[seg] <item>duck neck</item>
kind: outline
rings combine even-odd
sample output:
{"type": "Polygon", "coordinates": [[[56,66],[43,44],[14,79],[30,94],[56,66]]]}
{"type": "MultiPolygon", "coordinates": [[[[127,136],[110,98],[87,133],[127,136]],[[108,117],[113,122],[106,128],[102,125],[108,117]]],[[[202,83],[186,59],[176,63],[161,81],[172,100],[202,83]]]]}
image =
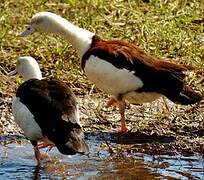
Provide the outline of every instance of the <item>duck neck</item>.
{"type": "Polygon", "coordinates": [[[89,31],[78,27],[72,24],[68,21],[65,19],[61,17],[60,16],[54,24],[56,25],[53,28],[55,29],[53,33],[61,36],[71,43],[73,47],[77,50],[80,57],[81,58],[84,54],[90,47],[92,42],[92,38],[94,35],[95,34],[89,31]]]}
{"type": "Polygon", "coordinates": [[[41,71],[29,71],[28,69],[28,71],[24,73],[23,78],[24,82],[25,81],[32,79],[37,79],[41,80],[42,79],[42,75],[41,71]]]}

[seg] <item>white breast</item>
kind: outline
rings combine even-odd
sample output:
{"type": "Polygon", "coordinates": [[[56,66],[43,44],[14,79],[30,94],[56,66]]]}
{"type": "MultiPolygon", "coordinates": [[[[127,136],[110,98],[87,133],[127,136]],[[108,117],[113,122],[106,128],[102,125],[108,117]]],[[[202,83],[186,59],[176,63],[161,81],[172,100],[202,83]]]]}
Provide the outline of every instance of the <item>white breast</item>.
{"type": "Polygon", "coordinates": [[[37,123],[36,123],[32,114],[26,106],[20,102],[20,98],[16,97],[13,98],[12,107],[12,111],[14,118],[15,121],[24,132],[26,137],[30,140],[39,140],[43,138],[42,132],[41,129],[37,123]]]}
{"type": "Polygon", "coordinates": [[[85,68],[85,72],[90,80],[95,83],[97,87],[101,89],[110,94],[117,96],[117,95],[136,90],[142,87],[143,83],[140,78],[136,77],[133,72],[129,71],[126,69],[119,69],[114,66],[110,63],[104,60],[92,55],[86,62],[85,68]]]}

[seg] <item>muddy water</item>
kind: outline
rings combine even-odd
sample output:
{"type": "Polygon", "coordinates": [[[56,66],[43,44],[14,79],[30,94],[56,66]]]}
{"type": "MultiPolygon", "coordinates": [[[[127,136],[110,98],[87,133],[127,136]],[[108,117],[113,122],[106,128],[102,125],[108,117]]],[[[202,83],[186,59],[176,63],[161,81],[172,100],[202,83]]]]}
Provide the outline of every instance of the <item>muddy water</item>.
{"type": "Polygon", "coordinates": [[[90,153],[87,155],[82,155],[66,156],[59,154],[55,148],[48,152],[44,148],[43,152],[44,158],[41,169],[35,166],[36,162],[35,161],[31,144],[26,140],[20,136],[10,137],[4,137],[0,139],[1,142],[7,142],[8,139],[13,142],[6,145],[0,145],[0,180],[3,179],[137,179],[178,179],[204,179],[204,159],[200,156],[194,156],[186,157],[179,155],[174,156],[162,155],[149,155],[141,153],[128,153],[122,149],[124,145],[116,144],[114,142],[104,143],[103,139],[99,137],[89,134],[87,140],[90,147],[90,153]],[[112,145],[117,148],[111,148],[112,145]]]}

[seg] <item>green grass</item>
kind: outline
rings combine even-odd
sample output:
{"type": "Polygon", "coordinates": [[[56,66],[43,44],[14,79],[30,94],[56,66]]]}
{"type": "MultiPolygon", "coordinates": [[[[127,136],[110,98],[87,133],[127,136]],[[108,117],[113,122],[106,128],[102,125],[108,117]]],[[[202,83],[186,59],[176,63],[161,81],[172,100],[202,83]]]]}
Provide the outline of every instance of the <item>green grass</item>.
{"type": "MultiPolygon", "coordinates": [[[[140,0],[136,1],[128,0],[85,0],[81,1],[73,0],[55,0],[51,1],[45,0],[1,0],[0,5],[0,76],[2,77],[0,80],[0,92],[9,95],[14,91],[15,83],[4,74],[14,66],[17,56],[30,55],[39,60],[44,76],[51,76],[59,78],[70,83],[74,89],[77,88],[82,93],[86,93],[91,86],[91,84],[80,70],[79,59],[76,53],[71,46],[71,45],[58,37],[51,35],[41,35],[38,33],[32,36],[25,38],[16,37],[17,34],[23,30],[28,23],[32,15],[40,11],[50,11],[59,14],[75,24],[81,27],[97,33],[106,39],[122,39],[132,43],[140,47],[152,55],[164,58],[169,58],[172,62],[191,65],[201,69],[204,67],[204,14],[203,5],[200,1],[192,0],[165,0],[167,1],[151,0],[148,4],[140,0]]],[[[196,84],[199,89],[203,88],[202,83],[203,71],[199,71],[190,75],[188,79],[189,83],[196,84]]]]}

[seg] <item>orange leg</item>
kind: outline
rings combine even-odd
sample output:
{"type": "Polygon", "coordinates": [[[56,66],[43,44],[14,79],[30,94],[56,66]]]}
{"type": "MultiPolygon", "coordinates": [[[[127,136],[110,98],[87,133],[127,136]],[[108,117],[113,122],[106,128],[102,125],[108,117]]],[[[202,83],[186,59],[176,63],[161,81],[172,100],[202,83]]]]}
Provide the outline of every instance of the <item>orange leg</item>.
{"type": "Polygon", "coordinates": [[[34,148],[35,157],[37,161],[37,166],[41,166],[41,161],[40,163],[41,155],[41,154],[37,146],[35,147],[34,148]]]}
{"type": "Polygon", "coordinates": [[[116,107],[118,104],[117,100],[116,100],[113,98],[112,98],[107,102],[106,106],[107,108],[112,106],[116,107]]]}
{"type": "Polygon", "coordinates": [[[51,141],[46,138],[43,138],[41,143],[36,146],[40,149],[47,147],[49,147],[49,150],[48,148],[49,152],[54,146],[55,148],[55,144],[51,142],[51,141]]]}
{"type": "Polygon", "coordinates": [[[38,143],[38,147],[37,145],[38,149],[40,149],[44,148],[49,147],[48,151],[50,151],[54,146],[55,148],[55,145],[50,143],[43,142],[39,144],[38,143]]]}
{"type": "MultiPolygon", "coordinates": [[[[127,126],[126,127],[125,118],[125,102],[121,100],[122,101],[117,101],[115,100],[119,107],[119,111],[121,118],[121,127],[119,128],[112,128],[113,131],[117,131],[126,132],[129,130],[127,126]]],[[[111,98],[110,102],[112,100],[111,98]]]]}
{"type": "Polygon", "coordinates": [[[37,166],[41,166],[41,161],[40,163],[41,155],[39,149],[37,145],[37,141],[31,141],[32,144],[34,148],[34,151],[35,157],[37,161],[37,166]]]}
{"type": "Polygon", "coordinates": [[[119,101],[119,112],[121,116],[121,131],[123,132],[127,132],[129,130],[126,125],[125,120],[125,102],[123,101],[119,101]]]}

